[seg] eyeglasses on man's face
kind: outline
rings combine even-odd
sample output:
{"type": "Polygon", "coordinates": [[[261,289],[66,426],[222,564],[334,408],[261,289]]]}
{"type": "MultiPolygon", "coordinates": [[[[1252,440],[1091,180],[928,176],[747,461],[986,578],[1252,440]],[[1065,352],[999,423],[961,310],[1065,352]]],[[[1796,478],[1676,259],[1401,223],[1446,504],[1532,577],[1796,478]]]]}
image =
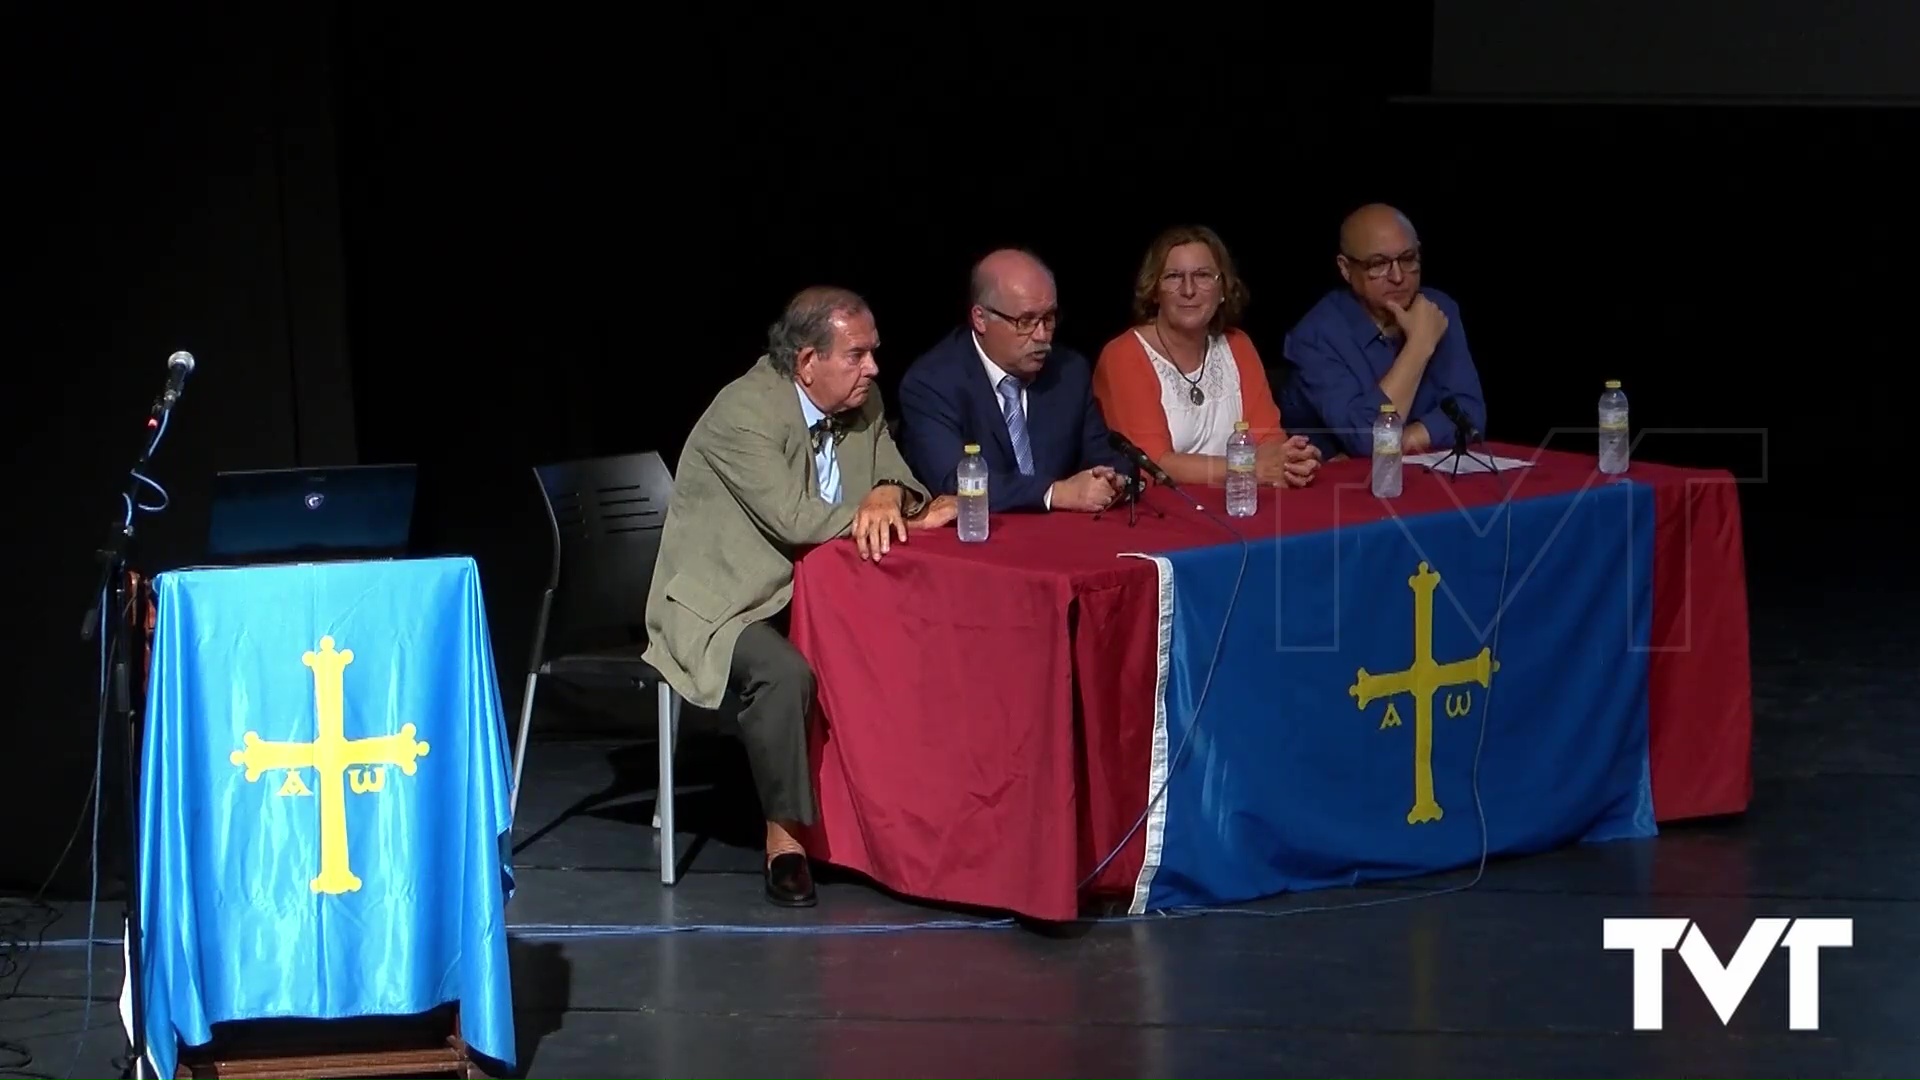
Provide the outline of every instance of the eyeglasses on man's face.
{"type": "Polygon", "coordinates": [[[1059,316],[1058,309],[1051,309],[1044,312],[1015,315],[1000,311],[990,306],[981,305],[983,310],[1009,324],[1021,336],[1030,336],[1043,326],[1051,333],[1057,325],[1059,316]]]}
{"type": "Polygon", "coordinates": [[[1373,279],[1385,278],[1397,267],[1402,274],[1413,274],[1421,269],[1422,253],[1420,248],[1416,247],[1395,255],[1378,255],[1362,257],[1343,254],[1349,265],[1362,270],[1366,277],[1373,279]]]}

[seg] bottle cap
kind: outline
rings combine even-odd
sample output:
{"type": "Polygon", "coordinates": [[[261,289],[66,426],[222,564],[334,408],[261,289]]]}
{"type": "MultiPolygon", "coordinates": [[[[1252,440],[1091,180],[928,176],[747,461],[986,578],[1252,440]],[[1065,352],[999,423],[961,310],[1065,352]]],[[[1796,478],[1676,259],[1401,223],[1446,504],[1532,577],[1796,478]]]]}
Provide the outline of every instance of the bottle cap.
{"type": "Polygon", "coordinates": [[[1391,403],[1386,403],[1381,405],[1379,411],[1383,414],[1395,412],[1395,406],[1391,403]]]}
{"type": "Polygon", "coordinates": [[[1604,385],[1607,390],[1617,390],[1621,388],[1621,381],[1617,380],[1607,380],[1604,385]]]}
{"type": "Polygon", "coordinates": [[[976,454],[980,453],[980,448],[979,444],[968,443],[963,448],[963,452],[967,454],[976,454]]]}
{"type": "Polygon", "coordinates": [[[1249,430],[1249,422],[1242,420],[1234,422],[1234,431],[1245,431],[1249,430]]]}

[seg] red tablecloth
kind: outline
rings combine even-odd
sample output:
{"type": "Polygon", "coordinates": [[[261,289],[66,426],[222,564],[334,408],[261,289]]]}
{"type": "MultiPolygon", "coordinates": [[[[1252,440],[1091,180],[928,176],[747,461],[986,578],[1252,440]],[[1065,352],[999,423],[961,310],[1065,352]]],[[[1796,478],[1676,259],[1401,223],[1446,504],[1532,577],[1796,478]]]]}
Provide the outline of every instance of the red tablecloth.
{"type": "MultiPolygon", "coordinates": [[[[1073,918],[1088,895],[1127,896],[1141,867],[1144,840],[1138,831],[1083,891],[1081,884],[1132,829],[1147,802],[1155,700],[1158,581],[1152,562],[1120,556],[1235,541],[1172,491],[1158,490],[1130,528],[1124,514],[995,514],[989,543],[963,545],[951,529],[915,535],[877,565],[862,562],[850,541],[809,552],[797,565],[791,637],[816,670],[820,712],[812,736],[822,818],[806,837],[813,853],[907,896],[1058,920],[1073,918]]],[[[1650,756],[1656,815],[1662,821],[1743,811],[1750,797],[1751,696],[1743,551],[1735,481],[1726,473],[1634,463],[1629,478],[1655,488],[1656,522],[1650,700],[1650,756]]],[[[1365,461],[1331,463],[1308,490],[1263,490],[1262,513],[1233,523],[1248,538],[1264,538],[1497,502],[1509,489],[1515,498],[1570,492],[1599,481],[1591,457],[1495,446],[1496,452],[1537,462],[1517,473],[1440,478],[1409,469],[1403,496],[1387,504],[1367,493],[1365,461]]],[[[1224,514],[1221,488],[1191,490],[1215,515],[1224,514]]]]}

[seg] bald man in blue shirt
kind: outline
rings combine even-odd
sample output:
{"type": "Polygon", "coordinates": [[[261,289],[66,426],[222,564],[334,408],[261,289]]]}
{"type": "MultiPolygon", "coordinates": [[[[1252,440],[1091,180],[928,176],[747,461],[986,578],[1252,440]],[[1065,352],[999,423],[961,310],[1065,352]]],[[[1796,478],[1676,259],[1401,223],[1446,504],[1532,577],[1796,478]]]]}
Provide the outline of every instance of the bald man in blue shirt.
{"type": "Polygon", "coordinates": [[[1441,404],[1449,399],[1476,431],[1485,432],[1487,420],[1484,396],[1455,300],[1422,284],[1422,255],[1419,239],[1408,218],[1390,206],[1371,204],[1353,212],[1342,224],[1336,267],[1348,287],[1328,292],[1300,321],[1284,340],[1279,404],[1288,431],[1308,436],[1329,460],[1341,455],[1363,457],[1371,455],[1371,427],[1383,403],[1391,402],[1405,422],[1402,451],[1409,454],[1452,447],[1456,427],[1441,404]]]}

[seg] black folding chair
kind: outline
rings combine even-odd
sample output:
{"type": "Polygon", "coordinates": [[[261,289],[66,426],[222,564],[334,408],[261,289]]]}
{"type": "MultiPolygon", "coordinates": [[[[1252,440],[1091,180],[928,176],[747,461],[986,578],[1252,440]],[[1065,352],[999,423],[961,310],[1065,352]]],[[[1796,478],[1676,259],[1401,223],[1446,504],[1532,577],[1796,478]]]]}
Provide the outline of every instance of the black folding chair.
{"type": "Polygon", "coordinates": [[[639,658],[644,646],[645,608],[672,487],[672,478],[659,453],[645,453],[548,465],[534,469],[546,506],[553,544],[553,559],[536,626],[515,749],[510,812],[516,813],[535,697],[542,677],[587,687],[658,688],[659,774],[654,824],[660,839],[661,881],[668,886],[675,883],[674,763],[681,698],[653,667],[639,658]]]}

